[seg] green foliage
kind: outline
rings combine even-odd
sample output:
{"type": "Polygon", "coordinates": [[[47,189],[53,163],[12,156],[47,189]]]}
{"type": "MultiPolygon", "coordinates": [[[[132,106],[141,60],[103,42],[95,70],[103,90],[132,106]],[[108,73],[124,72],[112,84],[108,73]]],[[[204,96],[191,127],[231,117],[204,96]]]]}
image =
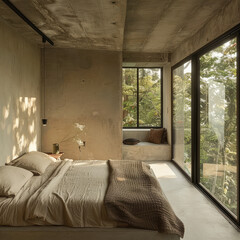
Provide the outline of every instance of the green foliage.
{"type": "MultiPolygon", "coordinates": [[[[236,45],[236,38],[230,41],[205,54],[200,57],[200,182],[205,187],[222,203],[231,211],[237,215],[237,176],[236,172],[237,158],[237,135],[236,128],[237,122],[236,101],[237,97],[236,82],[236,56],[237,52],[236,45]]],[[[174,156],[185,171],[190,173],[191,155],[191,75],[186,69],[186,64],[185,64],[174,70],[173,79],[173,116],[174,142],[175,148],[183,148],[183,156],[178,149],[178,156],[174,156]]]]}
{"type": "MultiPolygon", "coordinates": [[[[161,125],[161,93],[160,88],[161,86],[160,69],[155,69],[139,68],[139,126],[150,127],[156,127],[161,125]]],[[[137,68],[123,68],[123,116],[123,127],[137,127],[137,68]]]]}
{"type": "Polygon", "coordinates": [[[236,141],[237,137],[236,126],[236,68],[236,39],[234,39],[203,55],[200,59],[200,124],[201,128],[200,133],[200,145],[201,183],[220,201],[235,214],[237,214],[237,183],[236,167],[237,161],[236,154],[237,148],[236,141]],[[212,164],[216,167],[213,173],[206,176],[204,172],[204,163],[212,164]]]}
{"type": "Polygon", "coordinates": [[[188,62],[174,70],[173,75],[173,131],[175,144],[174,153],[174,158],[183,169],[191,176],[191,72],[190,68],[191,66],[191,62],[188,62]]]}

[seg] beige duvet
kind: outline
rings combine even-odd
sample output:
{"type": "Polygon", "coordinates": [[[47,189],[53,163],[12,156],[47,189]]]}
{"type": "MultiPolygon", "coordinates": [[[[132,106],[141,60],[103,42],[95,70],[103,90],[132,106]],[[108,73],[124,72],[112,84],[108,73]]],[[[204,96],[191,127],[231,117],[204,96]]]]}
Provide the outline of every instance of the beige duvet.
{"type": "Polygon", "coordinates": [[[50,165],[42,176],[33,176],[14,198],[0,198],[0,225],[18,226],[37,225],[62,225],[74,227],[117,227],[116,223],[108,218],[104,205],[104,199],[108,184],[108,168],[107,161],[91,160],[93,161],[77,161],[65,160],[50,165]]]}

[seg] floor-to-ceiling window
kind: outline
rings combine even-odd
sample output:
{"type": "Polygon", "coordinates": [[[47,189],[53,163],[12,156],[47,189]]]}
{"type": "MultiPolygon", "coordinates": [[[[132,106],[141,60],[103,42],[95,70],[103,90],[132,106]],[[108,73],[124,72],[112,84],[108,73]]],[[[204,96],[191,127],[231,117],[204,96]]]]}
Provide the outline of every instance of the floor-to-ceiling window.
{"type": "Polygon", "coordinates": [[[190,177],[191,173],[191,142],[192,144],[191,137],[191,61],[187,61],[178,67],[173,70],[173,77],[172,86],[173,94],[172,92],[173,102],[173,159],[190,177]]]}
{"type": "Polygon", "coordinates": [[[233,29],[189,56],[184,60],[172,67],[172,124],[173,160],[177,165],[183,169],[186,176],[190,176],[193,183],[197,187],[205,194],[240,228],[240,162],[239,155],[240,133],[239,127],[240,101],[239,90],[240,82],[240,24],[233,29]]]}
{"type": "Polygon", "coordinates": [[[200,147],[200,182],[212,195],[232,212],[237,216],[237,70],[237,52],[236,37],[207,52],[199,58],[200,68],[200,147]]]}

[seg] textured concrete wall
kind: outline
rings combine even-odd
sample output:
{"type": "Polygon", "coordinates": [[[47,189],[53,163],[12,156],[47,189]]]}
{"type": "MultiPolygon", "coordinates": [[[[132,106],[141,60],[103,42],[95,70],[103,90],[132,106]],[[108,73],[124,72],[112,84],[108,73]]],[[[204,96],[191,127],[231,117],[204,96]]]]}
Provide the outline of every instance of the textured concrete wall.
{"type": "Polygon", "coordinates": [[[196,34],[180,45],[172,55],[172,65],[173,65],[180,61],[189,55],[205,45],[218,37],[228,30],[240,23],[240,0],[233,0],[226,6],[220,11],[196,33],[196,34]]]}
{"type": "Polygon", "coordinates": [[[65,152],[63,158],[84,159],[121,159],[122,133],[121,85],[121,60],[122,56],[120,52],[98,51],[94,51],[71,49],[47,49],[46,54],[46,116],[48,119],[48,125],[42,131],[42,143],[43,151],[52,151],[52,143],[60,143],[60,150],[65,152]],[[77,140],[81,140],[86,141],[86,146],[79,151],[77,140]],[[76,124],[85,125],[84,131],[80,131],[76,124]]]}
{"type": "Polygon", "coordinates": [[[122,150],[123,160],[140,160],[145,161],[162,160],[166,161],[171,160],[171,146],[168,144],[155,144],[147,142],[141,142],[136,145],[124,145],[123,143],[122,150]]]}
{"type": "Polygon", "coordinates": [[[16,33],[0,19],[0,101],[0,165],[3,165],[24,152],[31,150],[36,150],[40,148],[40,138],[41,134],[40,127],[40,82],[41,78],[40,65],[40,50],[34,45],[25,40],[16,33]]]}
{"type": "Polygon", "coordinates": [[[167,134],[168,139],[168,143],[171,144],[172,140],[171,139],[171,68],[170,64],[168,64],[163,67],[163,127],[167,129],[168,136],[167,134]]]}

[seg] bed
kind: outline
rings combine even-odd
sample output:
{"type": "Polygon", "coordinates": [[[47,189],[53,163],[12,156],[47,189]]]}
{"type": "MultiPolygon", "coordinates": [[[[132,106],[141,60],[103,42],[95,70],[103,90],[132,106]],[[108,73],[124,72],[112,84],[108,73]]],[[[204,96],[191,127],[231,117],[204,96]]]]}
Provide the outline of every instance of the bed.
{"type": "MultiPolygon", "coordinates": [[[[52,162],[46,169],[42,175],[31,177],[15,196],[10,198],[0,197],[0,239],[41,239],[54,237],[60,239],[112,239],[114,235],[115,240],[122,239],[143,239],[176,240],[183,236],[183,226],[180,220],[174,215],[174,226],[168,226],[169,222],[167,222],[167,231],[154,229],[150,223],[149,229],[143,229],[145,225],[135,225],[125,220],[131,218],[131,212],[126,215],[126,208],[124,204],[125,199],[132,198],[131,194],[122,194],[119,199],[112,199],[113,195],[114,189],[121,188],[125,185],[126,175],[122,175],[125,170],[121,169],[122,164],[121,161],[104,161],[98,160],[76,161],[67,159],[62,161],[52,162]],[[112,168],[115,163],[117,169],[112,168]],[[121,177],[114,175],[120,173],[121,177]],[[117,182],[112,180],[117,178],[117,182]],[[117,173],[113,173],[116,169],[117,173]],[[119,216],[123,218],[118,219],[119,216]]],[[[137,213],[142,214],[139,210],[133,214],[136,219],[137,213]]],[[[172,212],[168,213],[164,215],[175,214],[172,212]]]]}

